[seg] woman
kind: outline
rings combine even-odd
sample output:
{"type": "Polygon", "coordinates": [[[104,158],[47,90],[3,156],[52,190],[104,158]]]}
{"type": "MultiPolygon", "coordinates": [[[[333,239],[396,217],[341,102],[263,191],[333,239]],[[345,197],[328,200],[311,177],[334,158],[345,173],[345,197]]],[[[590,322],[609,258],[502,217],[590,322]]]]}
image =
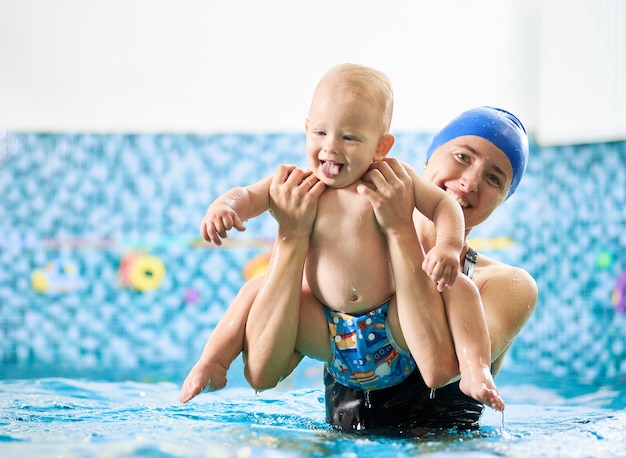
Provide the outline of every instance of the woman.
{"type": "MultiPolygon", "coordinates": [[[[410,179],[399,162],[390,160],[374,167],[360,191],[371,200],[380,227],[388,241],[398,299],[413,304],[410,311],[423,317],[421,332],[396,337],[401,346],[413,338],[424,350],[414,356],[420,372],[399,386],[366,395],[340,385],[325,375],[327,419],[333,425],[352,430],[395,428],[399,432],[421,427],[476,426],[483,406],[460,394],[457,382],[450,383],[458,376],[458,366],[440,294],[420,267],[424,256],[420,242],[427,251],[434,243],[431,223],[418,215],[411,221],[413,204],[410,192],[410,179]],[[439,388],[431,400],[431,388],[439,388]]],[[[308,243],[308,231],[315,216],[316,195],[308,194],[309,184],[303,176],[284,176],[284,180],[276,179],[271,192],[275,201],[274,214],[280,225],[279,233],[268,273],[250,311],[246,328],[246,374],[252,385],[261,388],[273,386],[289,367],[292,349],[296,348],[311,355],[320,350],[313,329],[315,323],[326,323],[314,307],[308,307],[305,296],[299,308],[301,275],[308,243]]],[[[525,171],[528,148],[525,130],[517,118],[504,110],[482,107],[462,113],[436,136],[428,152],[428,161],[422,176],[455,197],[463,209],[466,226],[466,236],[514,192],[525,171]]],[[[470,276],[479,288],[491,339],[492,371],[497,375],[506,352],[534,309],[537,299],[537,285],[527,272],[479,255],[470,276]]],[[[464,265],[469,246],[467,242],[460,265],[464,265]]],[[[318,356],[323,360],[329,356],[323,351],[318,356]]],[[[408,317],[396,316],[401,324],[408,317]]]]}

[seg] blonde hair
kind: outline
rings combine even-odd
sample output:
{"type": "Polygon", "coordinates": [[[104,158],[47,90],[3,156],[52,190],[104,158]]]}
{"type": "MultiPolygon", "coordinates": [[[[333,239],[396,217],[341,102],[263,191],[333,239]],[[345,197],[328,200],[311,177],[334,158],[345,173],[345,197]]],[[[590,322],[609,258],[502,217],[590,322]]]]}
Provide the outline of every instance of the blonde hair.
{"type": "Polygon", "coordinates": [[[330,69],[319,82],[317,87],[328,84],[334,84],[338,86],[343,86],[351,91],[381,111],[382,115],[382,123],[386,132],[388,132],[390,128],[393,112],[394,99],[392,86],[388,77],[383,73],[375,69],[365,66],[356,64],[346,63],[335,66],[330,69]]]}

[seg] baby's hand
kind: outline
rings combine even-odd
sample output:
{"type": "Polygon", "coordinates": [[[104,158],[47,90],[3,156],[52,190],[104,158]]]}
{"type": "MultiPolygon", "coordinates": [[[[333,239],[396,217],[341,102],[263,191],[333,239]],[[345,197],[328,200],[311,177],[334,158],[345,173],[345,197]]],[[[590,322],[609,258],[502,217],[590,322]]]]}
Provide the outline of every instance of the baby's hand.
{"type": "Polygon", "coordinates": [[[450,247],[444,247],[436,244],[427,254],[423,262],[422,267],[425,273],[436,283],[438,292],[442,292],[453,285],[457,277],[460,268],[458,251],[450,247]]]}
{"type": "Polygon", "coordinates": [[[227,237],[227,231],[233,228],[233,227],[239,231],[245,231],[246,229],[238,215],[230,206],[219,203],[215,203],[209,207],[202,221],[200,231],[203,238],[207,241],[213,243],[218,246],[222,245],[222,239],[227,237]]]}

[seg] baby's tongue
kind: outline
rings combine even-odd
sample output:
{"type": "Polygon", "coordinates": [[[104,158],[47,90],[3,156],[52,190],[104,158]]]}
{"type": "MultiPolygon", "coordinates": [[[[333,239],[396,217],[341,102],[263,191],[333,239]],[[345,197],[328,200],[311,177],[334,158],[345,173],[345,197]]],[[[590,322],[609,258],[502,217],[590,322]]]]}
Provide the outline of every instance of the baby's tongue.
{"type": "Polygon", "coordinates": [[[323,173],[328,177],[333,178],[337,176],[341,170],[342,164],[340,164],[335,162],[327,161],[323,163],[322,168],[323,173]]]}

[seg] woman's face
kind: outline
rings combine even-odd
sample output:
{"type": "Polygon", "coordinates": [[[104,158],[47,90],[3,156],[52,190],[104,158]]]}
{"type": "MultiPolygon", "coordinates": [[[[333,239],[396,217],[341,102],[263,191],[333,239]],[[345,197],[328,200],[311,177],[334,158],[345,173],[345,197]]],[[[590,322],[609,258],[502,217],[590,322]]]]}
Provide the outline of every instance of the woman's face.
{"type": "Polygon", "coordinates": [[[511,184],[512,176],[512,166],[507,156],[495,145],[482,137],[474,136],[462,136],[451,140],[439,147],[431,156],[424,171],[423,177],[453,196],[463,209],[467,232],[487,219],[491,214],[506,198],[511,184]]]}

